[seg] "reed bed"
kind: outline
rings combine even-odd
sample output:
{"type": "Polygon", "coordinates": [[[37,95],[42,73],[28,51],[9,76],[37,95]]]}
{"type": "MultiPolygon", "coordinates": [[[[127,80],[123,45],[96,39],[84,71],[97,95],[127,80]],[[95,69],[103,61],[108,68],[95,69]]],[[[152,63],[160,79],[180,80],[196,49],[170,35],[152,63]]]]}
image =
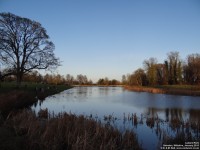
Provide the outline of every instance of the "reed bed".
{"type": "Polygon", "coordinates": [[[146,119],[146,123],[150,128],[154,128],[155,130],[155,132],[159,139],[161,143],[161,145],[164,144],[180,144],[184,145],[186,141],[187,142],[189,141],[192,142],[198,142],[200,139],[200,123],[198,119],[194,121],[190,120],[187,120],[185,121],[180,118],[173,118],[167,122],[156,117],[155,118],[151,117],[150,117],[146,119]],[[162,126],[166,123],[166,127],[162,126]]]}
{"type": "MultiPolygon", "coordinates": [[[[167,121],[167,120],[160,119],[157,115],[153,116],[145,115],[144,117],[142,114],[140,119],[135,113],[134,115],[132,114],[131,118],[126,120],[129,122],[130,122],[131,120],[133,127],[138,125],[139,124],[143,124],[144,120],[146,122],[146,126],[152,129],[153,132],[155,133],[159,140],[158,145],[157,145],[159,150],[163,144],[180,144],[184,145],[186,141],[187,142],[189,141],[192,142],[196,142],[200,141],[200,122],[199,117],[191,119],[191,118],[184,120],[180,117],[174,117],[167,121]]],[[[124,118],[129,118],[129,114],[128,117],[125,116],[124,118]]]]}
{"type": "Polygon", "coordinates": [[[96,122],[95,120],[87,118],[83,116],[77,116],[73,114],[62,113],[52,118],[46,117],[46,110],[41,111],[39,117],[33,112],[29,110],[24,110],[5,121],[5,125],[14,131],[17,136],[21,136],[25,137],[24,145],[24,149],[36,150],[55,150],[59,149],[60,150],[64,149],[77,150],[92,150],[96,149],[103,150],[127,150],[132,149],[136,150],[138,149],[142,149],[138,142],[137,137],[135,133],[130,131],[127,131],[123,134],[115,128],[111,126],[104,125],[96,122]]]}
{"type": "Polygon", "coordinates": [[[124,86],[124,88],[131,91],[142,92],[147,92],[157,94],[168,94],[177,95],[194,96],[200,96],[200,90],[198,86],[181,86],[183,87],[179,86],[163,86],[153,87],[137,86],[124,86]]]}
{"type": "Polygon", "coordinates": [[[200,125],[199,118],[189,118],[186,120],[184,120],[180,117],[173,117],[168,120],[160,119],[156,114],[155,116],[149,115],[142,115],[140,117],[133,113],[124,114],[124,118],[116,118],[113,114],[104,116],[101,121],[98,121],[98,116],[93,115],[85,116],[81,115],[79,116],[72,114],[65,113],[53,114],[48,112],[48,109],[43,109],[36,114],[29,110],[24,110],[18,113],[10,113],[4,123],[4,127],[6,126],[9,131],[13,131],[15,136],[19,139],[24,140],[21,145],[20,149],[32,149],[30,150],[39,149],[71,149],[90,149],[100,149],[98,150],[109,149],[125,150],[128,149],[141,149],[142,145],[138,144],[138,140],[136,134],[131,131],[131,128],[126,128],[130,130],[128,130],[118,131],[113,125],[117,124],[118,120],[124,123],[124,125],[128,124],[134,127],[141,124],[145,123],[147,127],[151,128],[152,132],[156,134],[159,140],[158,145],[156,146],[160,147],[164,144],[183,144],[187,141],[193,141],[195,142],[200,140],[200,125]]]}

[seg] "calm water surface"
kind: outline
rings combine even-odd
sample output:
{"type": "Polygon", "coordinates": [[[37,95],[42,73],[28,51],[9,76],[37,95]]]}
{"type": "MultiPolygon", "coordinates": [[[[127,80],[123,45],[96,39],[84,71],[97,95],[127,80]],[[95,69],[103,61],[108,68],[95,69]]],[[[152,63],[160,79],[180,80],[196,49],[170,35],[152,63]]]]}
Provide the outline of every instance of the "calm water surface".
{"type": "MultiPolygon", "coordinates": [[[[125,90],[121,87],[76,87],[46,98],[43,102],[40,101],[31,108],[37,112],[41,109],[48,108],[49,112],[56,114],[63,112],[74,113],[72,114],[83,115],[92,118],[98,121],[112,125],[118,128],[123,133],[126,129],[132,130],[137,133],[139,141],[142,145],[144,149],[159,149],[161,145],[163,137],[165,134],[173,137],[180,129],[174,123],[178,121],[190,122],[195,122],[195,123],[200,121],[200,97],[180,96],[158,94],[154,94],[143,92],[134,92],[125,90]],[[137,118],[135,120],[132,118],[137,118]]],[[[191,133],[193,137],[199,138],[199,129],[196,134],[190,126],[188,129],[182,128],[182,130],[187,131],[191,133]]]]}

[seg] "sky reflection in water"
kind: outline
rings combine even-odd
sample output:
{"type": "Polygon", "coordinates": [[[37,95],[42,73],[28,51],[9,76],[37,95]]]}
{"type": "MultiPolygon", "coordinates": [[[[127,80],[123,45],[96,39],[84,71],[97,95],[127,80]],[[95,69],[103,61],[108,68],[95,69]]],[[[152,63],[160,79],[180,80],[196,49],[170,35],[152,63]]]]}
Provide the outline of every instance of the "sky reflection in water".
{"type": "MultiPolygon", "coordinates": [[[[168,95],[160,94],[154,94],[143,92],[133,92],[125,90],[120,87],[76,87],[47,98],[42,102],[40,102],[31,108],[37,112],[41,109],[48,108],[49,112],[53,112],[56,114],[60,112],[67,112],[73,113],[78,115],[83,114],[86,116],[91,116],[97,120],[106,123],[105,116],[113,115],[113,121],[108,122],[122,131],[129,129],[133,129],[138,135],[140,141],[145,149],[155,149],[157,146],[159,141],[158,137],[155,132],[156,128],[150,126],[152,125],[147,124],[147,118],[158,118],[164,122],[170,122],[170,120],[178,119],[181,120],[191,120],[199,121],[200,108],[200,104],[199,97],[181,96],[168,95]],[[128,121],[129,116],[130,117],[136,115],[138,119],[138,123],[136,124],[132,121],[128,121]]],[[[166,129],[168,127],[163,124],[162,128],[166,129]]]]}

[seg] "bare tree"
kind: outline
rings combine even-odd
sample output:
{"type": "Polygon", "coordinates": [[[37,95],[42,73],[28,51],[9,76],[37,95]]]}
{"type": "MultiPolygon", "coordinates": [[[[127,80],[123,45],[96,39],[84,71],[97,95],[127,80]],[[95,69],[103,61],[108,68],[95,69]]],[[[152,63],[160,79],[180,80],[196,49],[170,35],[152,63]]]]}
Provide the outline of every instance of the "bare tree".
{"type": "Polygon", "coordinates": [[[187,61],[187,65],[185,65],[184,70],[184,75],[187,82],[191,84],[200,84],[200,54],[190,54],[189,56],[188,54],[187,61]]]}
{"type": "Polygon", "coordinates": [[[72,75],[68,74],[66,76],[66,82],[68,85],[72,85],[74,81],[74,77],[72,75]]]}
{"type": "Polygon", "coordinates": [[[40,23],[31,20],[27,18],[23,18],[10,13],[0,13],[0,60],[6,69],[7,67],[7,72],[1,76],[11,75],[15,75],[17,79],[17,85],[19,86],[22,80],[23,75],[28,72],[32,71],[34,69],[51,69],[59,66],[60,62],[58,58],[55,57],[54,53],[55,45],[50,41],[46,31],[41,25],[40,23]]]}
{"type": "Polygon", "coordinates": [[[88,82],[87,76],[85,75],[80,74],[76,76],[78,77],[76,78],[79,84],[82,85],[89,83],[88,82]]]}
{"type": "Polygon", "coordinates": [[[109,85],[109,81],[108,77],[105,77],[104,79],[104,83],[105,85],[109,85]]]}
{"type": "Polygon", "coordinates": [[[100,78],[97,82],[98,85],[104,85],[105,83],[103,78],[100,78]]]}
{"type": "Polygon", "coordinates": [[[179,52],[178,52],[174,51],[176,52],[171,52],[166,55],[168,55],[168,59],[169,60],[165,61],[166,68],[168,71],[168,80],[169,84],[175,84],[180,83],[182,79],[181,74],[182,74],[182,70],[181,66],[182,64],[179,56],[179,52]]]}
{"type": "Polygon", "coordinates": [[[129,85],[133,85],[142,86],[147,84],[147,78],[144,70],[140,68],[135,71],[130,75],[128,75],[130,76],[126,78],[129,78],[129,85]]]}
{"type": "Polygon", "coordinates": [[[156,69],[157,63],[157,59],[152,57],[148,59],[143,62],[145,70],[146,70],[146,72],[149,84],[152,85],[153,85],[157,84],[157,67],[156,69]]]}
{"type": "Polygon", "coordinates": [[[123,85],[126,85],[127,84],[127,80],[126,75],[122,75],[122,81],[121,81],[123,85]]]}

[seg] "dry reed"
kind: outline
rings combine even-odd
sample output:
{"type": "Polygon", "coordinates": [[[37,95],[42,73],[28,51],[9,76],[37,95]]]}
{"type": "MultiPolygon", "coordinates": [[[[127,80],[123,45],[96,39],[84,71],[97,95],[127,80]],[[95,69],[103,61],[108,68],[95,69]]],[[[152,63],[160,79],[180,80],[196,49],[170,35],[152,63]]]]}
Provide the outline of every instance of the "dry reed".
{"type": "MultiPolygon", "coordinates": [[[[92,150],[96,149],[103,150],[111,149],[112,150],[141,149],[141,146],[138,144],[137,137],[134,132],[127,131],[123,134],[115,128],[98,123],[94,120],[89,118],[85,118],[84,116],[77,116],[73,114],[62,113],[57,116],[53,118],[46,119],[39,117],[31,111],[27,110],[23,110],[23,111],[6,121],[6,124],[15,131],[17,135],[24,136],[26,139],[25,143],[26,143],[25,149],[38,150],[42,149],[43,150],[55,150],[59,149],[82,150],[92,150]]],[[[44,110],[40,112],[46,113],[46,110],[44,110]]]]}
{"type": "Polygon", "coordinates": [[[158,94],[167,94],[178,95],[193,96],[200,96],[200,92],[199,88],[193,88],[189,89],[189,88],[187,89],[179,88],[175,88],[171,87],[173,88],[166,87],[168,88],[163,87],[159,88],[160,87],[150,87],[134,86],[124,86],[124,88],[131,91],[142,92],[146,92],[158,94]]]}

